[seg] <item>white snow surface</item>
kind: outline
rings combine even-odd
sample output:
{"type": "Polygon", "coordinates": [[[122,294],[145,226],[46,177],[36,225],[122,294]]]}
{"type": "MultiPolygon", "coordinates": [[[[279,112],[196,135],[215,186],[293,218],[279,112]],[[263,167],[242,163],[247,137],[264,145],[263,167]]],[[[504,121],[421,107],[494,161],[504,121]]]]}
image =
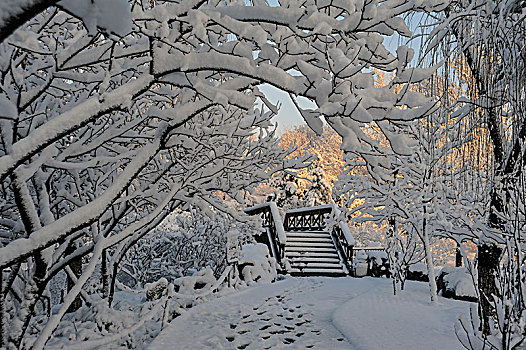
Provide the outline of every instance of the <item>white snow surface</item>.
{"type": "Polygon", "coordinates": [[[401,349],[463,349],[454,332],[454,325],[460,314],[467,314],[470,303],[440,298],[438,304],[431,305],[427,283],[406,281],[406,290],[396,296],[392,295],[392,282],[388,279],[361,278],[288,278],[272,284],[253,286],[234,294],[199,305],[172,321],[150,346],[148,350],[185,349],[229,349],[240,348],[249,349],[280,348],[299,349],[307,348],[320,349],[401,349]]]}

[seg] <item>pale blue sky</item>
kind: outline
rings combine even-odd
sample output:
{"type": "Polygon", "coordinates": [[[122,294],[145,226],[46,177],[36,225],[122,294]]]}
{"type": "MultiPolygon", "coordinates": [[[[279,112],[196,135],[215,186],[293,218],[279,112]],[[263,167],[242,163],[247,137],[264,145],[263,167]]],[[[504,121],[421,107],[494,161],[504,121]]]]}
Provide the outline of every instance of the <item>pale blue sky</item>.
{"type": "Polygon", "coordinates": [[[259,87],[260,89],[271,103],[276,104],[279,102],[280,106],[278,114],[273,118],[273,122],[277,123],[277,134],[280,135],[286,130],[305,123],[305,122],[295,107],[289,96],[285,93],[278,89],[268,84],[265,84],[259,87]]]}

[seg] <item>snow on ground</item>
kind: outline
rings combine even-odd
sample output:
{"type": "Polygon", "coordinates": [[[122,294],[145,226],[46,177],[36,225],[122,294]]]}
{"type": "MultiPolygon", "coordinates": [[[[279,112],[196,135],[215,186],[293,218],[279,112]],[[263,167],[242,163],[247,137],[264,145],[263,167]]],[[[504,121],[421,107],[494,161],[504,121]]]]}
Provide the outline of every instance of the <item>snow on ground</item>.
{"type": "Polygon", "coordinates": [[[427,283],[407,281],[405,291],[392,296],[392,283],[390,279],[356,278],[288,278],[272,284],[254,286],[229,296],[196,306],[180,317],[176,318],[152,343],[148,350],[187,349],[277,349],[281,348],[344,349],[401,349],[463,349],[454,334],[454,324],[460,314],[468,312],[469,303],[441,298],[436,306],[430,303],[427,283]]]}

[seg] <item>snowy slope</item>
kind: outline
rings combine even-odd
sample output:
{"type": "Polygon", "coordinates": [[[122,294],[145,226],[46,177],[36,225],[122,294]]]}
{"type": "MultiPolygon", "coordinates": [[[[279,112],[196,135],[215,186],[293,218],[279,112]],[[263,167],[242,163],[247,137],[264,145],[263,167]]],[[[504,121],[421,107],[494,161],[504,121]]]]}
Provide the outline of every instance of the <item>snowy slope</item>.
{"type": "Polygon", "coordinates": [[[321,278],[288,278],[283,281],[268,285],[255,286],[230,296],[197,306],[171,323],[150,346],[149,350],[184,349],[266,349],[270,348],[357,349],[463,349],[454,334],[454,324],[459,315],[468,311],[468,303],[440,298],[438,305],[432,305],[429,301],[428,285],[424,283],[408,282],[406,291],[396,296],[392,296],[391,281],[387,279],[321,278]]]}

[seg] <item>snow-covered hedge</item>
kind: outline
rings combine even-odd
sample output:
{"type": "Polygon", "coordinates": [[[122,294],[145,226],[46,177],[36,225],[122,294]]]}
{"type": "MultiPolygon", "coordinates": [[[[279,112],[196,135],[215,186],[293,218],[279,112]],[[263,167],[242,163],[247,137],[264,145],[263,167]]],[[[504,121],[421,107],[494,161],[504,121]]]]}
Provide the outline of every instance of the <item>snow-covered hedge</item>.
{"type": "Polygon", "coordinates": [[[417,263],[410,266],[409,267],[407,273],[407,279],[410,280],[428,282],[429,280],[427,269],[427,267],[425,263],[417,263]]]}
{"type": "Polygon", "coordinates": [[[473,301],[477,301],[477,295],[474,283],[473,277],[464,267],[444,267],[438,275],[437,280],[437,288],[439,293],[444,297],[463,300],[473,301]]]}

